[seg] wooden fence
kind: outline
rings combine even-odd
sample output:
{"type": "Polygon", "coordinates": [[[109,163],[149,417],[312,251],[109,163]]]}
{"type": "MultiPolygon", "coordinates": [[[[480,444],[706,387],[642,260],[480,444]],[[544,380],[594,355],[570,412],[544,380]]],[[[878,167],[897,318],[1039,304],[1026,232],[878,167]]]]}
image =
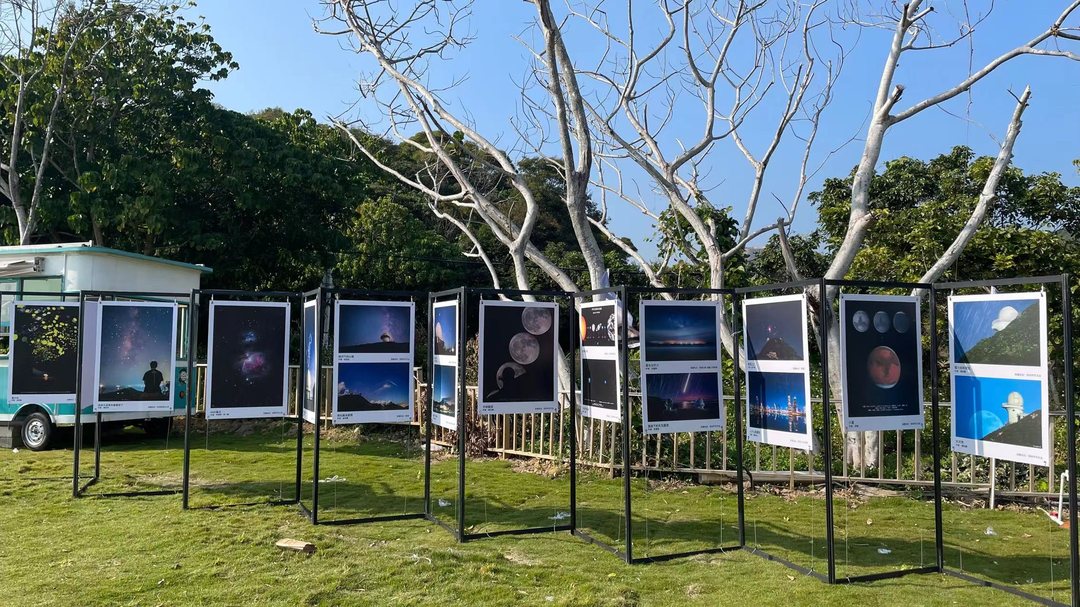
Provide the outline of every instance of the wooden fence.
{"type": "MultiPolygon", "coordinates": [[[[632,469],[639,472],[694,474],[704,481],[736,480],[735,444],[731,410],[736,402],[733,396],[725,396],[729,422],[724,431],[651,435],[632,434],[632,469]]],[[[1064,462],[1055,461],[1053,448],[1049,467],[1003,462],[998,466],[988,458],[952,452],[949,446],[951,403],[942,402],[939,417],[943,489],[979,494],[990,494],[990,474],[996,474],[995,495],[1002,497],[1057,497],[1059,475],[1064,469],[1064,462]]],[[[557,413],[477,416],[477,387],[467,386],[466,415],[472,422],[470,433],[483,435],[483,450],[490,455],[527,457],[555,460],[569,459],[569,393],[560,393],[561,408],[557,413]]],[[[878,431],[876,468],[849,466],[847,458],[833,460],[834,482],[933,487],[930,419],[923,430],[878,431]]],[[[744,443],[746,469],[754,482],[800,484],[824,482],[821,452],[809,458],[805,451],[748,442],[744,443]]],[[[621,467],[621,425],[589,418],[577,420],[578,462],[614,473],[621,467]]],[[[324,365],[320,419],[328,426],[331,422],[332,368],[324,365]]],[[[416,369],[416,403],[413,424],[419,426],[427,400],[427,384],[422,381],[422,369],[416,369]]],[[[1062,411],[1051,411],[1051,437],[1056,447],[1063,441],[1065,417],[1062,411]]],[[[295,415],[299,394],[299,368],[293,365],[290,381],[290,412],[295,415]]],[[[205,364],[196,367],[196,411],[203,410],[205,364]]],[[[435,426],[432,440],[437,444],[454,447],[457,434],[435,426]]],[[[631,393],[631,410],[640,415],[640,393],[631,393]]],[[[820,417],[821,400],[813,399],[815,413],[820,417]]],[[[839,437],[835,437],[832,453],[839,453],[839,437]]],[[[840,426],[832,409],[834,434],[840,426]]]]}

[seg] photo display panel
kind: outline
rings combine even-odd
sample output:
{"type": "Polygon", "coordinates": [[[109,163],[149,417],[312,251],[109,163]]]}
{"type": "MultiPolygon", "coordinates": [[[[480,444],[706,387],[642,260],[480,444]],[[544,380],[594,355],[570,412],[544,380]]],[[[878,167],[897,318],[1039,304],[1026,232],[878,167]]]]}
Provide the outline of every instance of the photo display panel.
{"type": "Polygon", "coordinates": [[[558,411],[558,307],[555,303],[482,300],[480,302],[479,393],[478,414],[554,413],[558,411]]]}
{"type": "Polygon", "coordinates": [[[810,379],[807,325],[807,306],[805,294],[743,299],[743,333],[745,337],[746,394],[745,417],[747,421],[747,440],[778,446],[808,450],[812,448],[813,408],[810,402],[810,379]]]}
{"type": "Polygon", "coordinates": [[[30,302],[16,301],[11,303],[11,329],[8,370],[8,403],[13,404],[38,403],[58,404],[75,402],[77,389],[79,314],[79,304],[59,302],[30,302]]]}
{"type": "Polygon", "coordinates": [[[125,412],[172,411],[171,380],[176,363],[177,308],[176,302],[150,302],[106,301],[97,305],[96,353],[94,371],[94,383],[97,387],[94,399],[94,412],[125,412]]]}
{"type": "Polygon", "coordinates": [[[719,303],[712,301],[642,301],[640,305],[643,433],[650,434],[723,430],[725,421],[720,379],[719,303]]]}
{"type": "Polygon", "coordinates": [[[1029,293],[949,296],[949,345],[951,390],[953,405],[951,429],[953,451],[1023,463],[1046,466],[1050,461],[1048,378],[1047,314],[1045,293],[1029,293]]]}
{"type": "Polygon", "coordinates": [[[433,407],[431,413],[432,423],[451,431],[457,431],[457,421],[458,391],[457,387],[458,367],[458,300],[438,302],[433,305],[432,333],[432,343],[434,368],[432,372],[431,386],[433,407]]]}
{"type": "Polygon", "coordinates": [[[291,306],[288,302],[212,301],[209,314],[209,344],[207,362],[206,419],[274,418],[287,416],[290,318],[291,306]]]}
{"type": "Polygon", "coordinates": [[[317,409],[315,399],[316,384],[319,378],[319,359],[318,336],[319,326],[318,299],[313,299],[304,303],[303,312],[303,333],[305,385],[302,413],[304,421],[312,424],[317,423],[317,409]]]}
{"type": "Polygon", "coordinates": [[[415,319],[415,305],[411,302],[345,301],[338,300],[335,305],[333,386],[333,424],[372,423],[410,423],[413,417],[414,395],[414,381],[412,372],[415,319]]]}
{"type": "Polygon", "coordinates": [[[580,307],[581,385],[580,416],[621,423],[622,418],[621,407],[620,356],[618,313],[619,307],[615,301],[581,303],[580,307]]]}
{"type": "Polygon", "coordinates": [[[899,296],[840,294],[842,398],[845,432],[921,429],[925,426],[922,384],[922,357],[920,296],[899,296]]]}

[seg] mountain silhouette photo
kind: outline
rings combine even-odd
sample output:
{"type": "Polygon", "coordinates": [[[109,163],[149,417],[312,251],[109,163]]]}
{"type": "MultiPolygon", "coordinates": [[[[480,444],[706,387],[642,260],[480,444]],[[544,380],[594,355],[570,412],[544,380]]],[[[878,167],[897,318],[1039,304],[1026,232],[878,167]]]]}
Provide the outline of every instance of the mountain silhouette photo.
{"type": "Polygon", "coordinates": [[[957,362],[969,364],[991,364],[1037,366],[1041,364],[1040,349],[1040,306],[1032,305],[1025,309],[1002,329],[989,336],[982,339],[965,352],[958,340],[956,354],[957,362]]]}

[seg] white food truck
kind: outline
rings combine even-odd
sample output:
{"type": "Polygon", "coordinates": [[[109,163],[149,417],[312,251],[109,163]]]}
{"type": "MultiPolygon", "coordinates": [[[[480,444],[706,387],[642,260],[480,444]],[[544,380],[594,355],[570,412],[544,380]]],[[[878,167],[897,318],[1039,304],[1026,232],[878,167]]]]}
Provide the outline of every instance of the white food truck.
{"type": "MultiPolygon", "coordinates": [[[[32,450],[46,449],[55,435],[58,426],[75,424],[75,405],[40,402],[13,404],[8,400],[8,354],[10,350],[12,301],[60,301],[79,302],[79,291],[114,291],[148,293],[187,293],[199,287],[202,275],[212,272],[211,268],[96,246],[88,242],[26,246],[0,246],[0,446],[9,447],[21,445],[32,450]]],[[[178,314],[177,365],[173,382],[174,408],[170,415],[182,415],[185,410],[188,309],[185,300],[181,300],[178,314]]],[[[114,423],[123,421],[155,432],[166,426],[163,422],[171,413],[109,413],[103,415],[103,421],[114,423]]],[[[96,423],[90,399],[84,398],[81,421],[90,424],[96,423]]],[[[84,361],[84,373],[94,373],[89,361],[84,361]]]]}

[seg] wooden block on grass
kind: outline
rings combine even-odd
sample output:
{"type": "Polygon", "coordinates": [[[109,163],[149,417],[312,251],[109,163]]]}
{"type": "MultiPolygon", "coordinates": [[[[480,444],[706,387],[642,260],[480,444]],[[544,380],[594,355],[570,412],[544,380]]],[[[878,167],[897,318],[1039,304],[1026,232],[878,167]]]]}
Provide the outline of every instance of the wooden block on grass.
{"type": "Polygon", "coordinates": [[[316,547],[313,543],[285,538],[280,540],[276,544],[277,547],[285,550],[291,550],[308,554],[312,554],[316,551],[316,547]]]}

